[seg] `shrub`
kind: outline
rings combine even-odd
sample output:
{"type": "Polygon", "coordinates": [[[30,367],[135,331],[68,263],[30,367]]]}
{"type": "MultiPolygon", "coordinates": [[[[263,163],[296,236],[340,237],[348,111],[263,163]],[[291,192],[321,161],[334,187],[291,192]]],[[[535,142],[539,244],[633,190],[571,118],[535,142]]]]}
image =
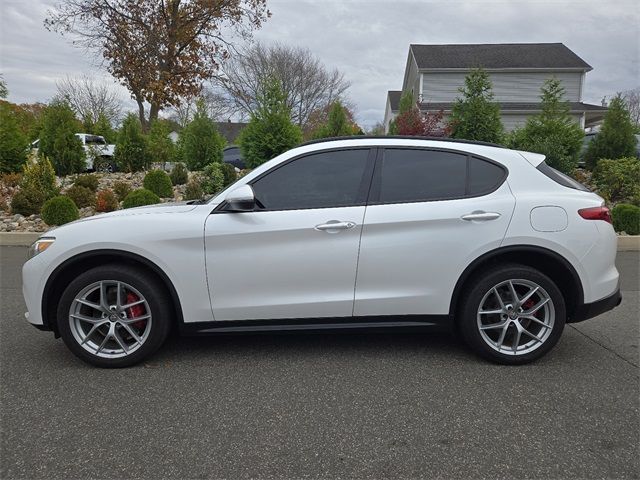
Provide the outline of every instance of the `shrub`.
{"type": "Polygon", "coordinates": [[[71,199],[78,208],[82,208],[92,206],[94,206],[96,201],[96,196],[94,192],[88,188],[82,186],[72,185],[65,193],[66,196],[71,199]]]}
{"type": "Polygon", "coordinates": [[[161,202],[160,198],[154,193],[146,189],[143,188],[131,191],[126,197],[123,202],[123,207],[124,209],[148,205],[156,204],[161,202]]]}
{"type": "Polygon", "coordinates": [[[173,142],[169,137],[170,130],[169,125],[166,120],[157,119],[152,121],[148,137],[148,150],[150,158],[154,162],[163,164],[163,169],[165,164],[173,161],[175,156],[175,146],[173,142]]]}
{"type": "Polygon", "coordinates": [[[45,200],[44,196],[41,192],[22,189],[16,192],[11,201],[11,212],[14,214],[20,214],[24,216],[28,216],[39,213],[45,200]]]}
{"type": "Polygon", "coordinates": [[[119,201],[123,201],[126,197],[131,191],[131,187],[129,183],[121,181],[113,183],[113,190],[117,197],[119,201]]]}
{"type": "Polygon", "coordinates": [[[188,182],[186,186],[184,200],[200,200],[203,196],[203,191],[200,182],[194,179],[188,182]]]}
{"type": "Polygon", "coordinates": [[[620,202],[636,203],[640,202],[640,160],[636,158],[621,158],[616,160],[604,159],[599,161],[593,173],[592,182],[598,189],[598,193],[604,197],[607,201],[615,203],[620,202]]]}
{"type": "Polygon", "coordinates": [[[34,162],[32,158],[23,168],[23,173],[20,185],[21,189],[32,192],[39,192],[46,200],[54,196],[58,195],[59,191],[56,184],[56,177],[54,169],[51,163],[46,157],[40,156],[34,162]]]}
{"type": "Polygon", "coordinates": [[[173,185],[180,185],[184,184],[188,182],[188,171],[184,163],[179,163],[175,164],[170,174],[170,178],[173,185]]]}
{"type": "Polygon", "coordinates": [[[113,191],[109,189],[105,189],[98,192],[96,198],[96,212],[108,212],[113,211],[118,209],[119,205],[118,199],[113,191]]]}
{"type": "Polygon", "coordinates": [[[216,128],[215,122],[208,116],[204,103],[201,101],[197,101],[197,108],[192,121],[185,126],[180,135],[178,146],[180,157],[191,171],[199,170],[211,162],[220,162],[222,159],[225,142],[224,138],[220,135],[216,128]]]}
{"type": "Polygon", "coordinates": [[[114,153],[114,159],[118,167],[121,171],[132,172],[143,170],[149,166],[150,161],[146,139],[144,138],[139,120],[135,114],[130,113],[123,122],[114,153]]]}
{"type": "Polygon", "coordinates": [[[222,164],[218,163],[211,163],[204,168],[201,175],[201,184],[203,191],[207,194],[212,194],[221,190],[224,188],[224,176],[222,164]]]}
{"type": "Polygon", "coordinates": [[[224,188],[230,185],[236,181],[238,177],[234,166],[230,164],[222,163],[222,171],[224,178],[224,188]]]}
{"type": "Polygon", "coordinates": [[[20,171],[27,158],[27,152],[28,142],[26,137],[21,130],[16,114],[5,102],[0,105],[0,172],[15,172],[20,171]]]}
{"type": "Polygon", "coordinates": [[[55,170],[58,175],[66,175],[86,170],[86,155],[81,141],[75,135],[81,127],[69,105],[63,101],[54,101],[44,110],[40,135],[39,153],[50,158],[55,170]]]}
{"type": "Polygon", "coordinates": [[[612,210],[612,214],[614,229],[618,232],[625,232],[630,235],[640,235],[640,207],[628,204],[617,204],[612,210]]]}
{"type": "Polygon", "coordinates": [[[86,174],[76,177],[73,184],[76,186],[79,186],[87,188],[94,192],[96,192],[98,188],[99,184],[99,180],[97,176],[92,174],[86,174]]]}
{"type": "Polygon", "coordinates": [[[72,199],[66,196],[56,196],[46,201],[42,208],[41,213],[42,218],[47,225],[61,225],[79,219],[79,214],[78,209],[72,199]]]}
{"type": "Polygon", "coordinates": [[[13,188],[19,185],[23,176],[19,173],[5,173],[0,175],[0,183],[1,183],[8,187],[13,188]]]}
{"type": "Polygon", "coordinates": [[[173,189],[171,180],[168,174],[162,170],[152,170],[145,175],[143,182],[143,187],[161,197],[165,198],[173,196],[173,189]]]}

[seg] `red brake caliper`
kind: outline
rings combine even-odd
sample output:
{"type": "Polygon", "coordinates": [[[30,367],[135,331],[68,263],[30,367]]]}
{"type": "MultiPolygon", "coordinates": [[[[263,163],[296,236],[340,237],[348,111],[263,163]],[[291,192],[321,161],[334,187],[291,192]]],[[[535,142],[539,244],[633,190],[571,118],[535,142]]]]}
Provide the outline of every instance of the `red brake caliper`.
{"type": "MultiPolygon", "coordinates": [[[[133,318],[141,316],[145,313],[143,304],[139,304],[131,307],[127,309],[127,314],[128,318],[133,318]]],[[[126,303],[133,303],[139,301],[140,299],[137,295],[129,291],[126,296],[126,303]]],[[[145,325],[145,320],[141,320],[132,324],[136,329],[142,329],[145,325]]]]}

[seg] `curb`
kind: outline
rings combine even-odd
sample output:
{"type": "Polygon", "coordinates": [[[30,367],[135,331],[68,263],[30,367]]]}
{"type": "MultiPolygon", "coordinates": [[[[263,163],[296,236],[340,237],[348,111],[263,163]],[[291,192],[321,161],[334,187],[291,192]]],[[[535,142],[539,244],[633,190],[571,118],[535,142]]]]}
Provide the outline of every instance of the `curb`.
{"type": "MultiPolygon", "coordinates": [[[[45,232],[0,232],[0,246],[29,246],[45,232]]],[[[618,236],[618,240],[617,251],[640,251],[640,235],[634,236],[618,236]]]]}

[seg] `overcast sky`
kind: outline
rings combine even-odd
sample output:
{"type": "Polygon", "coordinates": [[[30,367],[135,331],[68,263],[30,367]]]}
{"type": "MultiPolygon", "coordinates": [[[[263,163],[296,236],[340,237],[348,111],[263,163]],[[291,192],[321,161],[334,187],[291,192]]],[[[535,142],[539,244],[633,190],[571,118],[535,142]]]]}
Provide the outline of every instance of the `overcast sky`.
{"type": "MultiPolygon", "coordinates": [[[[356,107],[357,120],[368,128],[383,118],[387,90],[401,88],[409,43],[474,43],[563,42],[594,68],[587,75],[583,101],[599,104],[603,96],[640,86],[640,0],[589,0],[571,1],[511,0],[383,1],[327,0],[301,1],[267,0],[273,16],[254,37],[265,42],[275,41],[307,47],[322,60],[327,67],[340,69],[352,84],[347,94],[356,107]]],[[[86,73],[112,80],[108,74],[96,66],[90,55],[70,45],[67,39],[45,30],[42,23],[47,11],[55,2],[48,0],[0,0],[0,68],[10,92],[9,100],[20,103],[49,100],[54,94],[56,79],[86,73]]],[[[129,97],[123,89],[123,98],[129,97]]]]}

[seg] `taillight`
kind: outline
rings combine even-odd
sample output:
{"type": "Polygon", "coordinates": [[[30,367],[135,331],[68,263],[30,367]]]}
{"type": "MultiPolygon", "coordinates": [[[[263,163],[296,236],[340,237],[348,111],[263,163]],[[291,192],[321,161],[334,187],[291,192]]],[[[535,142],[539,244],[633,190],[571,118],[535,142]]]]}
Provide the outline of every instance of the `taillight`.
{"type": "Polygon", "coordinates": [[[612,224],[612,220],[610,210],[605,206],[586,208],[578,210],[579,215],[583,218],[589,220],[602,220],[612,224]]]}

